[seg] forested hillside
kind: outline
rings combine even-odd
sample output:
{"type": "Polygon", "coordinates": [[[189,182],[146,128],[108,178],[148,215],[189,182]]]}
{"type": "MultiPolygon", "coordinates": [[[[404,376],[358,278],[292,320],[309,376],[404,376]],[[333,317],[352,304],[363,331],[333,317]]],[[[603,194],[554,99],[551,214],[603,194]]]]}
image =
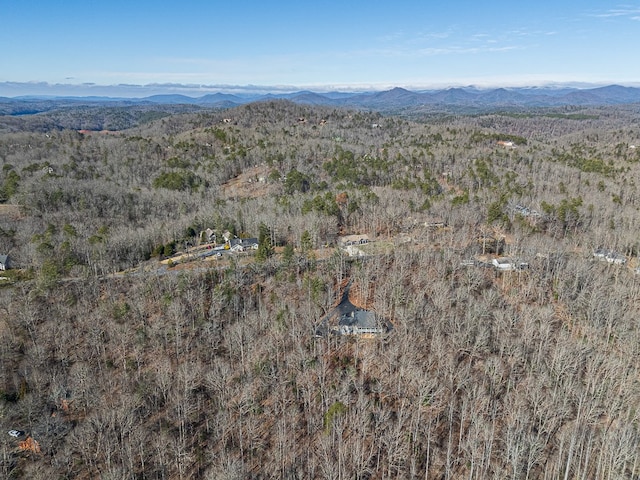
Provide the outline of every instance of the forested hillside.
{"type": "Polygon", "coordinates": [[[38,479],[267,479],[505,478],[630,479],[640,478],[640,277],[638,273],[640,202],[640,107],[564,108],[465,115],[443,113],[406,117],[318,106],[308,107],[282,100],[247,104],[230,110],[103,107],[0,118],[0,256],[9,255],[11,268],[0,273],[0,477],[38,479]],[[371,335],[316,335],[318,323],[337,305],[348,283],[350,301],[392,324],[388,332],[371,335]],[[341,237],[358,234],[369,242],[351,250],[339,248],[341,237]],[[242,239],[257,239],[257,249],[233,250],[242,239]],[[500,258],[514,263],[503,271],[500,258]]]}

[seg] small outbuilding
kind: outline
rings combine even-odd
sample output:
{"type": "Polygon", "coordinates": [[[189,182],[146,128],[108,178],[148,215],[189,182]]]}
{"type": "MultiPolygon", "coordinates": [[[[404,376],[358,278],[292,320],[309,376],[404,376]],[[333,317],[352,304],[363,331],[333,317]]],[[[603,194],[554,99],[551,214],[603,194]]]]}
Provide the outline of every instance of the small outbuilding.
{"type": "Polygon", "coordinates": [[[11,262],[9,256],[9,255],[4,254],[0,254],[0,270],[5,271],[3,270],[7,270],[11,268],[11,262]]]}

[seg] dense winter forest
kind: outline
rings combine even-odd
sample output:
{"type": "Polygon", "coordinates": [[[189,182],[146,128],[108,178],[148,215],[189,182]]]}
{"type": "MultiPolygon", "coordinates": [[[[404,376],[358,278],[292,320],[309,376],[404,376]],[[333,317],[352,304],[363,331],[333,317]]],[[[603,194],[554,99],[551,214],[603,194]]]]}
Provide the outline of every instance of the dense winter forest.
{"type": "Polygon", "coordinates": [[[640,479],[640,236],[640,106],[541,109],[465,114],[433,112],[403,116],[281,102],[250,103],[233,109],[109,107],[60,109],[40,114],[0,117],[0,259],[7,255],[7,270],[0,272],[0,477],[10,479],[509,479],[640,479]],[[316,327],[336,306],[348,285],[350,302],[385,319],[392,328],[370,335],[317,334],[316,327]],[[341,237],[366,236],[368,243],[352,250],[339,247],[341,237]],[[258,248],[235,251],[230,246],[255,237],[258,248]],[[500,258],[515,266],[502,270],[500,258]]]}

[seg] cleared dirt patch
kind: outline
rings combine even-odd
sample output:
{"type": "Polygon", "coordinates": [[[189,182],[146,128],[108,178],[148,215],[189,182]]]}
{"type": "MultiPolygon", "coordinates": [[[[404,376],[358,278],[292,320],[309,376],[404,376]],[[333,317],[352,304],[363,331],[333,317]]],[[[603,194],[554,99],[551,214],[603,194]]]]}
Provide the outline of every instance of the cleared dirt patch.
{"type": "Polygon", "coordinates": [[[0,204],[0,217],[8,217],[14,219],[18,219],[22,218],[21,208],[19,205],[5,204],[0,204]]]}
{"type": "Polygon", "coordinates": [[[280,184],[269,181],[268,176],[270,170],[268,166],[258,166],[246,170],[241,174],[225,183],[222,187],[224,195],[228,198],[260,198],[270,194],[279,188],[280,184]]]}

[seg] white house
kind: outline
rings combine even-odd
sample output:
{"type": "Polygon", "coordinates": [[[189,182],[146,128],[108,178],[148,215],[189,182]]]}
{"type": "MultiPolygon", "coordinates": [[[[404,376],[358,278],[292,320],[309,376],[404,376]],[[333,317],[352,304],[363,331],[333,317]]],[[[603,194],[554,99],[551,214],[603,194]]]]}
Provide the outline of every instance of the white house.
{"type": "Polygon", "coordinates": [[[244,238],[242,239],[236,238],[229,240],[228,244],[231,251],[237,252],[241,252],[252,249],[253,250],[257,250],[259,247],[259,240],[256,238],[244,238]]]}
{"type": "Polygon", "coordinates": [[[623,255],[614,251],[602,248],[599,248],[594,251],[593,256],[601,261],[605,261],[611,264],[622,265],[626,263],[627,261],[626,257],[623,255]]]}
{"type": "Polygon", "coordinates": [[[529,264],[525,262],[515,261],[514,259],[506,257],[500,257],[498,258],[494,258],[491,263],[496,269],[500,271],[504,271],[523,270],[528,268],[529,264]]]}
{"type": "Polygon", "coordinates": [[[11,268],[10,263],[10,259],[8,255],[2,254],[0,256],[0,270],[5,271],[3,270],[7,270],[11,268]]]}
{"type": "Polygon", "coordinates": [[[492,265],[498,270],[505,271],[515,270],[516,266],[515,267],[515,263],[512,259],[505,257],[498,258],[494,258],[492,261],[492,265]]]}
{"type": "Polygon", "coordinates": [[[625,256],[617,253],[615,252],[610,252],[607,256],[606,254],[605,260],[609,263],[614,264],[621,265],[625,264],[627,260],[625,256]]]}

